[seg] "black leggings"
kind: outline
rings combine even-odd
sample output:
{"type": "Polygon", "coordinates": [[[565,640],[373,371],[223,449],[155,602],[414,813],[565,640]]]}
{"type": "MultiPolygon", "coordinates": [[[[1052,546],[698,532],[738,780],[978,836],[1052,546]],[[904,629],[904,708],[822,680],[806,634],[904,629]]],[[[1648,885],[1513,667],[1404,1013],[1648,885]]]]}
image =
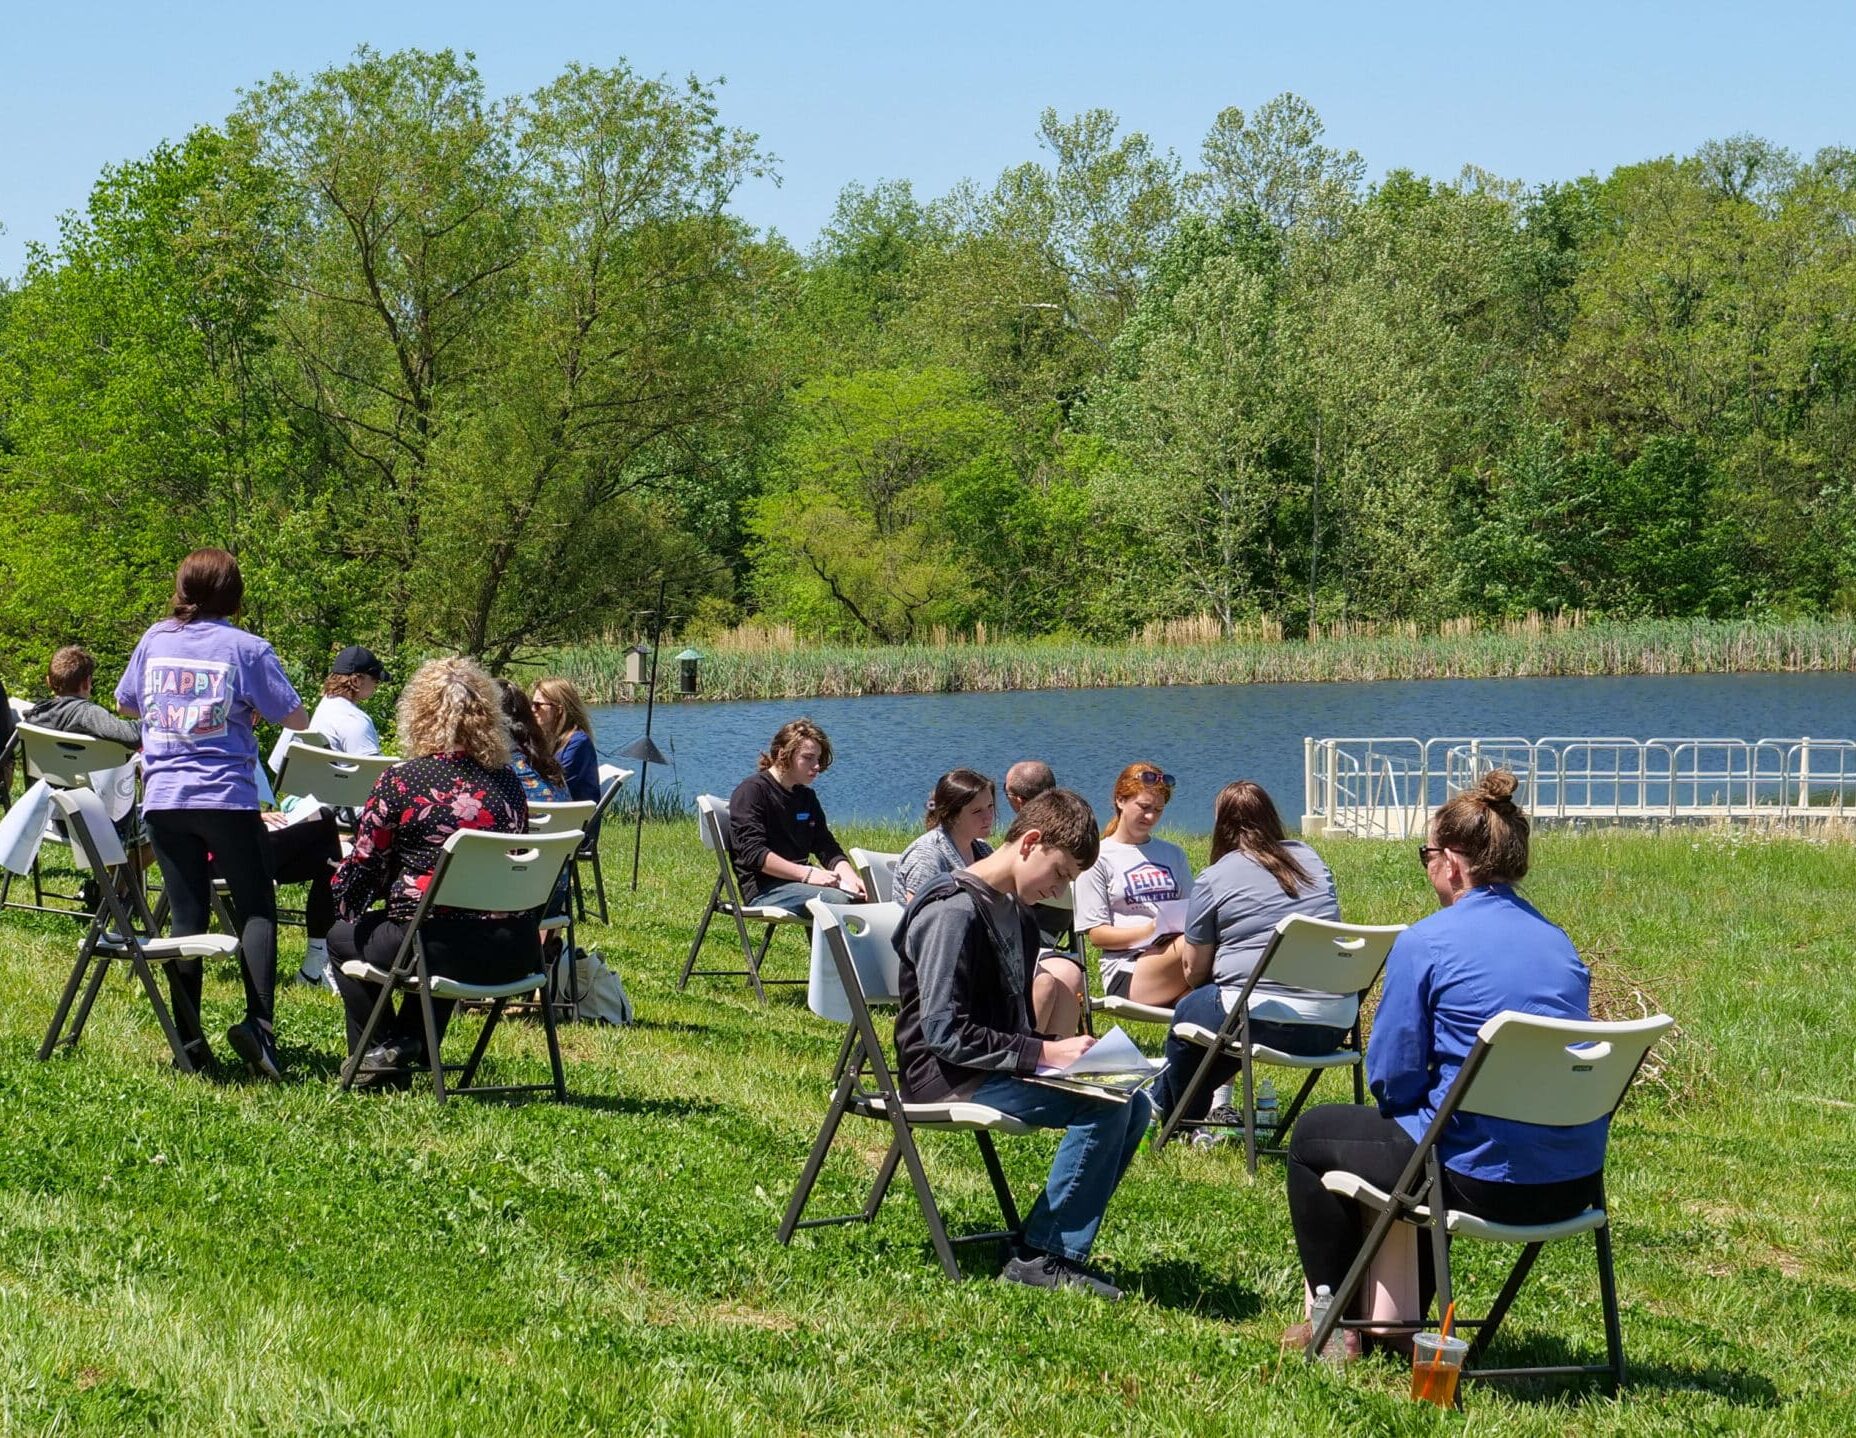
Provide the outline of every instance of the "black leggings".
{"type": "Polygon", "coordinates": [[[333,814],[326,812],[313,820],[275,829],[266,827],[266,838],[274,881],[278,884],[306,883],[308,887],[305,903],[305,926],[309,939],[325,939],[335,919],[331,882],[334,869],[341,859],[338,827],[333,814]]]}
{"type": "MultiPolygon", "coordinates": [[[[428,971],[465,983],[490,985],[511,981],[542,971],[537,920],[532,913],[513,918],[429,917],[423,930],[428,971]]],[[[338,920],[328,933],[332,969],[345,1011],[349,1051],[358,1043],[380,993],[381,986],[348,976],[339,965],[359,958],[382,971],[391,969],[409,925],[375,910],[354,923],[338,920]]],[[[405,992],[396,1016],[390,1009],[372,1037],[372,1044],[423,1037],[424,1031],[417,994],[405,992]]],[[[441,1041],[455,1004],[436,998],[433,1005],[436,1027],[441,1041]]]]}
{"type": "MultiPolygon", "coordinates": [[[[1308,1284],[1338,1291],[1361,1246],[1373,1215],[1351,1200],[1325,1190],[1320,1180],[1325,1171],[1348,1171],[1389,1192],[1417,1147],[1401,1126],[1369,1105],[1323,1105],[1304,1112],[1293,1129],[1289,1148],[1287,1195],[1296,1242],[1308,1284]]],[[[1601,1172],[1555,1183],[1523,1184],[1476,1179],[1444,1168],[1447,1206],[1497,1222],[1523,1225],[1556,1222],[1581,1213],[1599,1199],[1601,1172]]],[[[1420,1235],[1419,1248],[1421,1310],[1428,1310],[1436,1290],[1429,1243],[1420,1235]]]]}
{"type": "MultiPolygon", "coordinates": [[[[276,903],[264,826],[256,810],[177,809],[148,811],[144,817],[170,905],[173,935],[183,936],[209,932],[213,876],[225,880],[242,947],[247,1020],[269,1028],[273,1021],[276,960],[276,903]]],[[[167,966],[179,1020],[200,1013],[203,967],[198,959],[177,961],[167,966]]],[[[189,1042],[202,1036],[194,1032],[181,1035],[189,1042]]]]}

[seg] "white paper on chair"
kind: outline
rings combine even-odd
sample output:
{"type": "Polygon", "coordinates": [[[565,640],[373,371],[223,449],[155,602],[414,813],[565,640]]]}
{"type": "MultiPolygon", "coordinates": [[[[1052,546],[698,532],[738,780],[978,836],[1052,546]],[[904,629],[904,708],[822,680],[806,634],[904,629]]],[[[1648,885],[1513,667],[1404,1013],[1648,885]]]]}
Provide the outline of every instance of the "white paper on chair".
{"type": "Polygon", "coordinates": [[[44,837],[53,806],[52,792],[44,780],[34,783],[0,818],[0,866],[16,874],[29,874],[44,837]]]}
{"type": "Polygon", "coordinates": [[[267,813],[262,816],[268,828],[283,829],[314,820],[329,810],[311,794],[284,798],[278,811],[267,813]]]}

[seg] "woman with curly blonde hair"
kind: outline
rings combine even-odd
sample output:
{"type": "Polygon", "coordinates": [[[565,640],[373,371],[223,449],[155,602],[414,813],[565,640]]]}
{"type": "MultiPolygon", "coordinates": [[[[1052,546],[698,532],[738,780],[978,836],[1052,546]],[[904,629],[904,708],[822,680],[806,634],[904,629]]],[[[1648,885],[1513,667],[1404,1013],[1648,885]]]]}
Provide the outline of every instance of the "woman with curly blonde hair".
{"type": "MultiPolygon", "coordinates": [[[[398,731],[406,759],[381,775],[357,821],[354,849],[335,874],[333,888],[339,918],[328,937],[353,1048],[378,997],[378,986],[350,977],[340,965],[360,958],[383,971],[391,965],[450,836],[463,828],[516,834],[527,830],[528,810],[521,784],[509,766],[511,746],[494,680],[468,658],[429,660],[409,680],[398,705],[398,731]],[[371,907],[384,896],[384,909],[371,907]]],[[[431,971],[468,983],[491,984],[539,971],[540,949],[535,916],[438,909],[428,918],[423,933],[431,971]]],[[[423,1060],[423,1040],[416,1002],[408,1000],[365,1058],[359,1082],[374,1082],[423,1060]]],[[[434,1001],[440,1037],[453,1006],[434,1001]]]]}

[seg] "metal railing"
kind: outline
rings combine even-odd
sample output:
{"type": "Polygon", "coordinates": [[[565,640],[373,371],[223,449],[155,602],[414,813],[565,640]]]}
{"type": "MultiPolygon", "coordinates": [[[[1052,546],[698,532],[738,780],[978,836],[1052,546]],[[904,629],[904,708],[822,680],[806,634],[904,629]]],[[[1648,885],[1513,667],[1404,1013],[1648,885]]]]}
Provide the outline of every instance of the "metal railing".
{"type": "Polygon", "coordinates": [[[1422,833],[1431,811],[1494,768],[1510,769],[1519,779],[1518,800],[1532,817],[1543,820],[1630,823],[1717,819],[1786,822],[1856,819],[1856,740],[1776,739],[1467,736],[1433,737],[1306,738],[1303,833],[1337,832],[1369,837],[1403,838],[1422,833]]]}

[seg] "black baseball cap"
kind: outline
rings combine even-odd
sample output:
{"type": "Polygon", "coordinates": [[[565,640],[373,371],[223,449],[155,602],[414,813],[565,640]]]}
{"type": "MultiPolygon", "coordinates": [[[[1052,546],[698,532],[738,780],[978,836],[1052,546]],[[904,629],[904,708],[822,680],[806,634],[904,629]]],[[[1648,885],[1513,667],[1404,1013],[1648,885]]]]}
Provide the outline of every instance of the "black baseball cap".
{"type": "Polygon", "coordinates": [[[345,647],[338,653],[333,662],[331,672],[336,675],[359,674],[371,677],[381,682],[386,682],[388,677],[383,665],[371,651],[359,645],[345,647]]]}

